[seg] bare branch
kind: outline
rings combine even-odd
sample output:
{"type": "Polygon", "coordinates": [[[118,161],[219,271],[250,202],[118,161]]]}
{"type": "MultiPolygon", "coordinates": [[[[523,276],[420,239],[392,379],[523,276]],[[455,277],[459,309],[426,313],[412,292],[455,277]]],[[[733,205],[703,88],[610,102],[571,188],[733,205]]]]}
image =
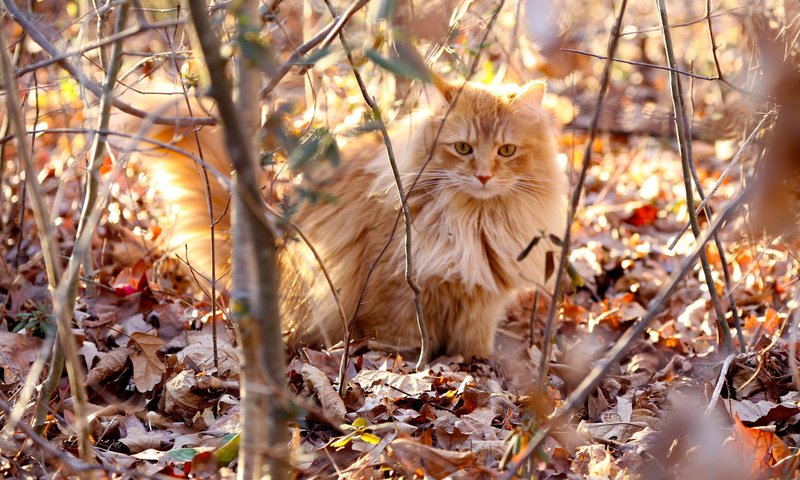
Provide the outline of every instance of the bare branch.
{"type": "Polygon", "coordinates": [[[184,25],[186,19],[176,19],[160,22],[142,24],[106,37],[96,43],[83,47],[79,49],[59,54],[48,59],[33,63],[19,69],[16,72],[17,77],[21,76],[39,69],[47,67],[73,57],[82,55],[89,51],[107,46],[119,40],[135,36],[146,31],[184,25]]]}
{"type": "Polygon", "coordinates": [[[712,0],[706,0],[706,5],[705,18],[707,22],[709,37],[712,49],[712,54],[717,75],[716,79],[733,90],[744,95],[752,95],[753,92],[740,87],[727,80],[722,71],[717,54],[718,47],[716,43],[715,37],[712,24],[712,18],[710,14],[713,8],[712,4],[712,0]]]}
{"type": "MultiPolygon", "coordinates": [[[[676,72],[670,72],[670,88],[675,115],[674,117],[683,173],[683,179],[688,212],[693,234],[696,239],[700,237],[701,232],[695,211],[692,181],[692,160],[691,141],[688,137],[688,122],[684,105],[683,92],[679,77],[676,72]]],[[[726,347],[728,353],[732,353],[734,349],[733,342],[722,305],[715,285],[709,260],[704,248],[700,253],[700,259],[709,294],[717,319],[718,332],[726,347]]],[[[664,0],[656,0],[659,12],[659,18],[662,28],[667,61],[670,66],[674,68],[677,64],[673,49],[666,8],[664,0]]]]}
{"type": "MultiPolygon", "coordinates": [[[[352,55],[352,52],[342,32],[338,31],[339,37],[364,100],[370,108],[373,118],[377,123],[381,133],[401,206],[404,223],[405,275],[406,282],[413,292],[416,318],[421,340],[421,346],[416,368],[421,369],[428,360],[430,355],[430,340],[424,318],[421,295],[421,289],[414,277],[414,268],[412,256],[412,224],[407,199],[407,195],[403,185],[390,137],[377,104],[369,93],[352,55]]],[[[334,13],[332,5],[326,0],[327,5],[332,14],[334,13]]],[[[340,378],[340,392],[342,391],[344,383],[343,378],[340,378]]],[[[344,360],[348,355],[343,355],[343,365],[347,365],[344,360]]],[[[340,377],[344,374],[340,368],[340,377]]],[[[345,17],[343,14],[338,23],[345,17]]]]}
{"type": "Polygon", "coordinates": [[[62,282],[62,273],[57,246],[51,241],[56,237],[51,233],[52,227],[46,209],[44,197],[39,184],[36,170],[32,157],[32,152],[26,147],[24,118],[18,101],[19,95],[11,61],[8,55],[5,36],[0,34],[0,72],[3,76],[8,116],[17,140],[18,152],[24,165],[26,181],[45,261],[49,286],[53,295],[54,310],[57,320],[58,333],[66,358],[71,390],[73,395],[78,434],[78,444],[81,459],[87,463],[93,463],[93,455],[87,422],[86,397],[85,386],[77,352],[77,348],[71,326],[72,310],[66,311],[57,292],[62,282]]]}
{"type": "MultiPolygon", "coordinates": [[[[36,27],[19,9],[12,0],[2,0],[12,19],[16,21],[28,36],[52,57],[59,57],[61,53],[36,27]]],[[[102,97],[103,87],[90,79],[77,67],[66,58],[62,58],[56,61],[64,69],[73,76],[76,81],[98,98],[102,97]]],[[[197,125],[214,125],[215,121],[209,117],[160,117],[155,119],[153,123],[178,126],[197,125]]],[[[112,105],[124,112],[139,117],[145,118],[150,114],[116,98],[112,98],[112,105]]]]}
{"type": "MultiPolygon", "coordinates": [[[[227,153],[236,171],[234,195],[234,229],[233,313],[238,329],[239,346],[242,358],[242,424],[242,447],[239,453],[239,473],[242,478],[261,478],[265,476],[279,480],[288,478],[287,453],[289,430],[282,400],[285,381],[285,365],[278,300],[279,284],[275,235],[270,225],[262,223],[263,211],[258,209],[262,202],[251,205],[248,200],[258,199],[257,164],[254,152],[258,103],[253,101],[257,92],[257,78],[242,57],[238,59],[238,100],[235,105],[231,94],[233,87],[226,73],[225,61],[220,52],[220,44],[209,23],[207,6],[205,0],[190,0],[189,5],[193,27],[205,60],[211,95],[216,101],[223,128],[227,153]]],[[[250,0],[241,3],[237,15],[240,32],[251,30],[247,18],[258,18],[257,1],[250,0]]]]}
{"type": "Polygon", "coordinates": [[[669,71],[693,78],[710,81],[718,80],[719,78],[700,75],[689,72],[672,67],[636,61],[620,59],[621,58],[612,58],[608,55],[602,55],[580,50],[568,48],[561,48],[560,50],[565,52],[578,54],[592,57],[597,59],[606,60],[610,60],[614,62],[643,67],[669,71]]]}
{"type": "MultiPolygon", "coordinates": [[[[568,210],[566,226],[562,241],[560,258],[558,267],[556,271],[553,295],[549,306],[542,341],[542,354],[537,381],[537,391],[543,391],[549,366],[554,321],[561,304],[563,276],[568,264],[572,228],[588,171],[591,164],[592,150],[599,121],[603,103],[610,81],[611,68],[613,64],[612,60],[605,65],[601,78],[600,91],[596,100],[592,119],[590,124],[589,135],[585,148],[579,178],[573,189],[571,200],[568,210]]],[[[618,43],[621,25],[627,4],[627,0],[623,0],[615,22],[613,26],[608,46],[608,58],[613,59],[618,43]]]]}
{"type": "Polygon", "coordinates": [[[266,98],[291,69],[296,65],[298,60],[316,46],[322,43],[322,48],[326,48],[339,32],[343,29],[347,22],[354,14],[368,3],[368,0],[357,0],[336,19],[323,28],[314,36],[303,44],[296,48],[290,55],[286,62],[280,66],[272,76],[267,84],[260,91],[261,98],[266,98]]]}

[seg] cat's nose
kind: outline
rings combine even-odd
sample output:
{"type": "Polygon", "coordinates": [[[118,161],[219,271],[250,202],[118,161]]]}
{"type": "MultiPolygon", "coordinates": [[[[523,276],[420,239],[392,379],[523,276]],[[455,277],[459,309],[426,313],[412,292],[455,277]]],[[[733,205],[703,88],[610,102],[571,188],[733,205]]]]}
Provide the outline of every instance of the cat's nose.
{"type": "Polygon", "coordinates": [[[484,185],[492,179],[494,177],[491,175],[476,175],[476,178],[484,185]]]}

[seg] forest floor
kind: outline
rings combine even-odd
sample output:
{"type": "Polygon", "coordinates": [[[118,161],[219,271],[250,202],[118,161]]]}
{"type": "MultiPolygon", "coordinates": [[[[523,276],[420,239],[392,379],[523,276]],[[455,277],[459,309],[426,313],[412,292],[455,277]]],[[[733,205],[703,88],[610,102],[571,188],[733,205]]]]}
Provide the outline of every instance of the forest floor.
{"type": "MultiPolygon", "coordinates": [[[[306,348],[292,352],[286,375],[293,395],[286,405],[294,420],[295,467],[302,476],[346,475],[357,478],[392,475],[475,478],[497,476],[500,463],[509,461],[536,429],[536,410],[556,407],[621,335],[645,313],[647,305],[694,243],[690,231],[670,250],[669,245],[688,218],[680,182],[680,162],[669,139],[601,135],[600,161],[588,173],[586,207],[576,223],[572,263],[585,284],[568,293],[558,327],[546,403],[535,392],[543,324],[549,302],[542,295],[532,316],[533,293],[520,294],[501,327],[496,353],[492,359],[435,358],[425,370],[415,372],[413,352],[393,354],[367,338],[351,344],[347,391],[341,398],[335,389],[343,347],[323,351],[306,348]]],[[[734,474],[792,471],[800,401],[791,376],[787,310],[796,293],[795,259],[779,245],[753,246],[744,231],[727,231],[724,236],[747,352],[724,364],[715,337],[715,315],[699,269],[683,281],[664,312],[601,384],[574,420],[546,440],[542,454],[530,466],[543,478],[619,478],[651,470],[672,472],[680,478],[711,478],[702,472],[719,473],[719,465],[730,465],[734,474]]],[[[75,313],[83,328],[76,329],[91,395],[93,437],[100,462],[115,469],[173,476],[224,474],[206,452],[218,453],[239,429],[239,364],[228,320],[219,317],[218,366],[214,361],[209,306],[151,281],[153,256],[140,259],[142,238],[159,231],[156,223],[137,233],[112,219],[98,231],[96,260],[101,267],[94,293],[82,291],[75,313]]],[[[0,333],[0,352],[8,401],[12,402],[22,379],[40,354],[49,296],[32,219],[26,219],[20,257],[5,255],[0,270],[0,286],[6,296],[4,316],[10,331],[0,333]]],[[[67,452],[75,450],[69,417],[69,386],[63,378],[48,418],[46,438],[67,452]]],[[[720,176],[733,145],[694,142],[699,175],[708,191],[720,176]]],[[[25,455],[30,446],[1,454],[5,475],[43,475],[49,452],[25,455]]],[[[64,176],[44,170],[43,185],[50,201],[80,193],[64,187],[64,176]]],[[[66,252],[77,212],[64,210],[57,217],[60,247],[66,252]]],[[[734,169],[710,204],[716,211],[741,182],[734,169]]],[[[117,197],[108,212],[131,213],[138,203],[128,194],[117,197]]],[[[585,139],[569,131],[561,134],[565,152],[585,139]]],[[[719,255],[710,247],[709,255],[720,272],[719,255]]],[[[147,192],[144,186],[130,185],[133,196],[147,192]]]]}

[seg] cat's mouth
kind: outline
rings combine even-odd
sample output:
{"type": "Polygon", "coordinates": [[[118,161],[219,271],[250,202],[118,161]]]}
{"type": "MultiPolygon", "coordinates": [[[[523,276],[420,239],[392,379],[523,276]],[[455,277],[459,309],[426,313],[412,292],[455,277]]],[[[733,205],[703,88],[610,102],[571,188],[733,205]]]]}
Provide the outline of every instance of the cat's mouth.
{"type": "Polygon", "coordinates": [[[463,190],[471,196],[478,199],[487,199],[494,198],[501,195],[507,190],[493,180],[491,180],[484,184],[478,181],[470,182],[463,190]]]}

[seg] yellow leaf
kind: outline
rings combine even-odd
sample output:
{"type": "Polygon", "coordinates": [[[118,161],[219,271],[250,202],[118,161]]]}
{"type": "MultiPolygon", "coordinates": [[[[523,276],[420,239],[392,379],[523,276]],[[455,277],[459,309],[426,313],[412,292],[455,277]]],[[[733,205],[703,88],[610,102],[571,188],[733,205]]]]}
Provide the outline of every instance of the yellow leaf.
{"type": "Polygon", "coordinates": [[[379,443],[381,439],[377,436],[373,434],[367,432],[360,434],[360,439],[365,442],[367,443],[374,444],[374,445],[379,443]]]}
{"type": "Polygon", "coordinates": [[[340,449],[344,447],[351,441],[352,437],[352,435],[347,435],[345,436],[340,438],[331,444],[334,448],[339,449],[340,449]]]}

